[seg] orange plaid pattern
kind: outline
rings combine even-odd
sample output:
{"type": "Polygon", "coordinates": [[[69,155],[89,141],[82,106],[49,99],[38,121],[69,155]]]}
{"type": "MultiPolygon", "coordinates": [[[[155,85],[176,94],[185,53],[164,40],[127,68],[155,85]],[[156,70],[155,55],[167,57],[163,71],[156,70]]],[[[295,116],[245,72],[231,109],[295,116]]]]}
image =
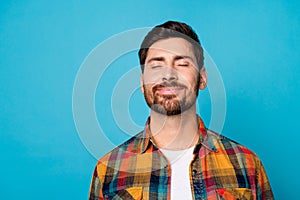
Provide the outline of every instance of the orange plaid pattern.
{"type": "MultiPolygon", "coordinates": [[[[274,199],[273,194],[266,173],[260,160],[253,152],[241,145],[225,137],[205,128],[204,124],[198,116],[200,138],[194,150],[194,158],[190,165],[190,177],[193,199],[221,200],[270,200],[274,199]]],[[[98,161],[92,178],[89,196],[89,200],[110,199],[170,199],[170,186],[172,176],[170,164],[159,149],[151,142],[151,134],[149,128],[149,119],[148,121],[145,130],[114,149],[98,161]]]]}

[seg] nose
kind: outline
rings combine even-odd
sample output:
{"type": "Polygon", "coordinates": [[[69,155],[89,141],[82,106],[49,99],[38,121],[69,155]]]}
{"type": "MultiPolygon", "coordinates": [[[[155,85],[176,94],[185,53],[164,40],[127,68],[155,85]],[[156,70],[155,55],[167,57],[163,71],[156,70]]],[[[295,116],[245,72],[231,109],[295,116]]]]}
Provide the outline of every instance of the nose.
{"type": "Polygon", "coordinates": [[[167,66],[168,67],[164,67],[164,69],[162,73],[162,81],[173,81],[178,79],[178,75],[176,71],[173,67],[167,66]]]}

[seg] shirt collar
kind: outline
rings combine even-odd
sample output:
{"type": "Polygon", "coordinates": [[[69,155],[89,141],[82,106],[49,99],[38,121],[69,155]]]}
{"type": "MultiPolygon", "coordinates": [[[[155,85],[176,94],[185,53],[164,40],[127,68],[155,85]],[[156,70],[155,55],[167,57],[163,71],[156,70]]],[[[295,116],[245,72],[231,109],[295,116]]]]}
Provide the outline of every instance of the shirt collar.
{"type": "MultiPolygon", "coordinates": [[[[203,147],[207,149],[207,150],[217,152],[217,150],[212,139],[207,133],[207,129],[204,124],[203,120],[197,115],[198,124],[199,128],[198,126],[199,139],[194,150],[194,154],[199,154],[199,152],[202,146],[203,147]]],[[[155,146],[151,138],[150,123],[150,117],[148,117],[142,136],[142,141],[140,151],[141,155],[142,154],[152,145],[155,146]]]]}

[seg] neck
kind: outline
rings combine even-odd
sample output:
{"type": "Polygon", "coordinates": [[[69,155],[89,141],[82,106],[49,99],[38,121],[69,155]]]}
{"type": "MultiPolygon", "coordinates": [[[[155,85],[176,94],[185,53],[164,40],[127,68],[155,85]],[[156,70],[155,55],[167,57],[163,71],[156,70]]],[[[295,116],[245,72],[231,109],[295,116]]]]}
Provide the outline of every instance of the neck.
{"type": "Polygon", "coordinates": [[[156,145],[160,148],[173,150],[177,150],[186,149],[196,144],[199,138],[198,129],[198,120],[196,116],[196,110],[195,105],[189,109],[182,113],[178,115],[168,116],[161,114],[151,110],[150,119],[151,117],[150,126],[152,137],[156,145]]]}

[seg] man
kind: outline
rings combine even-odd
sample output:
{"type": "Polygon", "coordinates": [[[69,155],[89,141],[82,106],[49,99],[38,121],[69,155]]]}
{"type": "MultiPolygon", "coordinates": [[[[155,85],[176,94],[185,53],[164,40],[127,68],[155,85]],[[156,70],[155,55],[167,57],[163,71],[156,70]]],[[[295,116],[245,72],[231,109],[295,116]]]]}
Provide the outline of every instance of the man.
{"type": "Polygon", "coordinates": [[[237,143],[206,128],[201,118],[197,116],[195,103],[198,95],[198,89],[203,90],[207,83],[207,75],[203,63],[203,51],[197,35],[190,26],[179,22],[169,21],[152,29],[145,38],[139,51],[139,56],[142,72],[140,77],[141,89],[148,105],[151,109],[150,116],[143,131],[114,149],[99,160],[94,172],[91,184],[89,199],[207,199],[211,200],[218,199],[273,199],[273,195],[264,169],[258,157],[248,149],[237,143]]]}

